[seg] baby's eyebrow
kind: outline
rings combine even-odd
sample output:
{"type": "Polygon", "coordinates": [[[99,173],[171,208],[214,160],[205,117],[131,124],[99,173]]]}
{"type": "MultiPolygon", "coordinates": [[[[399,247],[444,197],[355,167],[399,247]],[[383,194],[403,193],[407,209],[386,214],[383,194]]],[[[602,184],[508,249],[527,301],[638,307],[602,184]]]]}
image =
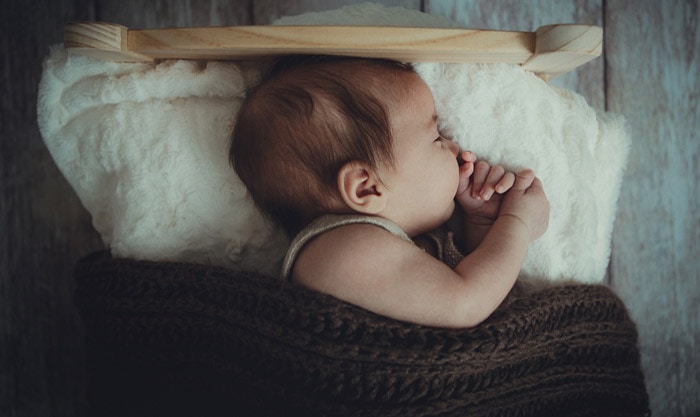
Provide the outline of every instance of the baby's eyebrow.
{"type": "Polygon", "coordinates": [[[433,114],[429,122],[428,126],[431,127],[435,126],[437,124],[438,116],[437,114],[433,114]]]}

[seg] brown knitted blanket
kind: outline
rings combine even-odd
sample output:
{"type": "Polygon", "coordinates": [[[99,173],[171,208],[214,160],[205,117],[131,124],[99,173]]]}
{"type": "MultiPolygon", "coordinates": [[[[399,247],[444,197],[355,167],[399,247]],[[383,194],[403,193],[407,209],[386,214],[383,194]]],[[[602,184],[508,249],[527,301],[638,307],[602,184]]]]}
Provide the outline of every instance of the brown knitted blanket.
{"type": "Polygon", "coordinates": [[[401,416],[642,416],[648,414],[648,400],[640,367],[636,328],[621,301],[605,286],[573,285],[550,287],[520,297],[503,306],[483,324],[471,330],[439,329],[404,323],[381,317],[336,299],[263,275],[209,266],[113,259],[103,252],[83,259],[76,268],[77,302],[86,325],[89,360],[91,416],[110,415],[272,416],[276,415],[401,416]]]}

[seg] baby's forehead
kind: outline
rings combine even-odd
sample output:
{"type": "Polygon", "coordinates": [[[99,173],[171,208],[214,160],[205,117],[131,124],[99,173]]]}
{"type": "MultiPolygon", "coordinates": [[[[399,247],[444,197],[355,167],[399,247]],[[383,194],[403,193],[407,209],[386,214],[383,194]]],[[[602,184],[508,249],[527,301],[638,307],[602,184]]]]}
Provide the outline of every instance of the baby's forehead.
{"type": "Polygon", "coordinates": [[[407,133],[411,131],[419,132],[430,131],[434,130],[438,126],[439,118],[434,103],[434,99],[431,91],[425,83],[417,75],[413,82],[404,83],[398,99],[389,104],[389,119],[392,126],[392,131],[407,133]]]}
{"type": "Polygon", "coordinates": [[[434,100],[433,94],[428,85],[418,75],[414,73],[401,78],[389,86],[393,91],[396,103],[406,105],[410,108],[412,107],[418,111],[427,111],[431,113],[429,117],[437,117],[435,113],[434,100]]]}

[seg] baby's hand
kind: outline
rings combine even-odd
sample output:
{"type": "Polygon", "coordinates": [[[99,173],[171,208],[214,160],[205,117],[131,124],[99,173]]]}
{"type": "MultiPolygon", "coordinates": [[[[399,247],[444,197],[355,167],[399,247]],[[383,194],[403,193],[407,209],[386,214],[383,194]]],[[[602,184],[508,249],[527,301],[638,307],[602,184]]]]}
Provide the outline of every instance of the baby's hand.
{"type": "Polygon", "coordinates": [[[463,209],[467,217],[476,222],[491,224],[498,215],[503,196],[513,185],[515,181],[515,174],[506,171],[502,166],[492,166],[484,161],[477,161],[475,154],[467,151],[460,154],[464,162],[460,167],[460,182],[456,197],[457,201],[463,209]]]}
{"type": "Polygon", "coordinates": [[[535,177],[534,171],[530,170],[525,170],[517,174],[514,184],[503,200],[500,210],[499,216],[509,215],[517,218],[523,222],[529,229],[531,242],[544,234],[548,226],[549,218],[549,203],[544,192],[542,185],[539,179],[535,177]]]}

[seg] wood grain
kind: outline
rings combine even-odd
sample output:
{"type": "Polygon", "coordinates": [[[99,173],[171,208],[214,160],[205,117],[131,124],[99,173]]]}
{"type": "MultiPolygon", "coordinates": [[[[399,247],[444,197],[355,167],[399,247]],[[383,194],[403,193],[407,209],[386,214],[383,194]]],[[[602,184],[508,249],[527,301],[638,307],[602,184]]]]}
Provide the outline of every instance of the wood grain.
{"type": "Polygon", "coordinates": [[[78,22],[65,25],[64,36],[64,47],[74,52],[98,59],[119,62],[152,62],[154,58],[129,50],[128,46],[128,28],[119,24],[107,23],[78,22]]]}
{"type": "Polygon", "coordinates": [[[567,24],[569,25],[550,25],[539,27],[535,32],[535,50],[533,56],[522,67],[537,74],[541,74],[548,79],[564,74],[582,65],[599,56],[602,51],[602,28],[596,26],[567,24]]]}
{"type": "Polygon", "coordinates": [[[199,59],[233,59],[285,54],[330,54],[426,61],[508,62],[525,63],[535,52],[535,33],[498,31],[428,28],[337,26],[235,26],[128,30],[124,27],[96,22],[86,22],[66,25],[65,47],[72,49],[77,46],[82,53],[90,46],[94,49],[136,54],[138,60],[145,56],[157,59],[170,58],[199,59]],[[121,34],[128,35],[128,41],[122,39],[121,34]]]}
{"type": "MultiPolygon", "coordinates": [[[[255,0],[253,7],[253,22],[257,25],[263,25],[270,24],[276,20],[285,16],[292,16],[304,13],[327,11],[358,3],[358,0],[288,0],[284,1],[278,0],[255,0]]],[[[421,10],[421,0],[385,0],[383,1],[375,1],[375,3],[380,3],[387,6],[398,6],[410,9],[421,10]]]]}
{"type": "Polygon", "coordinates": [[[93,0],[97,3],[98,20],[110,22],[126,26],[130,28],[155,28],[205,26],[225,26],[253,24],[249,0],[199,0],[193,1],[171,0],[93,0]]]}
{"type": "Polygon", "coordinates": [[[101,247],[100,240],[91,225],[89,216],[52,161],[40,137],[36,123],[37,86],[41,75],[41,64],[51,44],[60,43],[63,25],[67,19],[95,19],[92,2],[79,0],[43,1],[15,1],[1,13],[2,41],[0,51],[3,59],[0,132],[0,251],[0,416],[84,415],[86,385],[82,326],[74,306],[72,272],[75,262],[87,253],[101,247]]]}
{"type": "Polygon", "coordinates": [[[0,415],[9,417],[40,416],[87,416],[86,396],[87,382],[84,362],[83,327],[73,303],[73,268],[79,258],[104,247],[92,226],[90,217],[53,162],[41,139],[36,123],[37,86],[41,75],[41,63],[49,51],[49,46],[63,42],[63,25],[69,21],[107,19],[132,25],[153,23],[152,27],[186,24],[248,24],[250,15],[247,0],[226,2],[162,2],[78,0],[10,0],[0,17],[3,41],[0,45],[3,60],[0,131],[0,211],[0,415]]]}
{"type": "MultiPolygon", "coordinates": [[[[576,23],[603,26],[602,0],[569,0],[553,2],[548,0],[493,0],[489,1],[467,0],[425,0],[425,12],[450,18],[466,27],[475,28],[486,28],[504,30],[535,31],[538,27],[555,23],[576,23]]],[[[567,88],[582,94],[593,107],[601,110],[605,108],[604,81],[604,59],[596,59],[578,68],[551,81],[552,85],[567,88]]]]}
{"type": "Polygon", "coordinates": [[[393,59],[414,62],[513,63],[518,64],[546,79],[565,73],[599,56],[602,50],[602,29],[596,26],[580,25],[550,25],[538,28],[536,32],[525,32],[439,28],[390,27],[373,26],[236,26],[151,29],[131,30],[121,25],[99,22],[80,22],[66,25],[64,43],[66,49],[102,59],[126,62],[140,62],[158,59],[244,59],[289,54],[321,54],[393,59]]]}
{"type": "Polygon", "coordinates": [[[698,2],[676,0],[663,3],[648,1],[609,0],[605,14],[613,16],[607,29],[608,67],[608,104],[611,111],[622,113],[627,117],[633,138],[633,144],[621,195],[613,239],[612,277],[614,286],[624,299],[639,328],[643,363],[654,414],[664,416],[700,416],[700,246],[700,194],[698,161],[700,156],[700,114],[698,103],[700,92],[700,32],[698,28],[698,2]]]}
{"type": "Polygon", "coordinates": [[[700,336],[698,305],[700,297],[699,258],[698,164],[699,128],[698,97],[698,3],[693,1],[673,1],[664,3],[608,0],[603,11],[603,1],[567,1],[563,2],[500,0],[486,2],[466,1],[426,0],[426,7],[430,12],[450,17],[467,26],[527,30],[555,19],[562,22],[568,21],[605,24],[605,58],[594,61],[552,82],[583,94],[594,107],[625,114],[628,118],[634,141],[627,174],[624,181],[614,233],[610,273],[610,281],[629,307],[640,328],[640,343],[652,406],[652,414],[658,416],[700,416],[700,389],[698,355],[700,336]]]}

